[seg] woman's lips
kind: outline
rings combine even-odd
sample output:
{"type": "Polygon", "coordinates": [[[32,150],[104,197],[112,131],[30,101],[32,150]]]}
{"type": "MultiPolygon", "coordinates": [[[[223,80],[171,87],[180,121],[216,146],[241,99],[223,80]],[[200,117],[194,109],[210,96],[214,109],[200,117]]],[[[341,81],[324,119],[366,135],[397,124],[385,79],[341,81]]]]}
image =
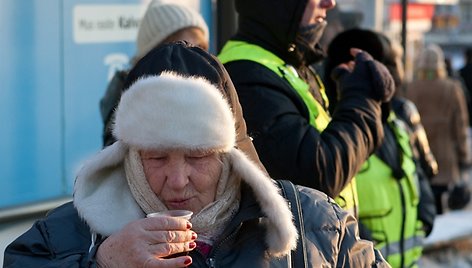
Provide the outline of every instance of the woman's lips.
{"type": "Polygon", "coordinates": [[[168,208],[173,209],[181,209],[188,208],[190,203],[190,199],[192,198],[187,198],[185,199],[174,199],[166,201],[166,204],[168,208]]]}

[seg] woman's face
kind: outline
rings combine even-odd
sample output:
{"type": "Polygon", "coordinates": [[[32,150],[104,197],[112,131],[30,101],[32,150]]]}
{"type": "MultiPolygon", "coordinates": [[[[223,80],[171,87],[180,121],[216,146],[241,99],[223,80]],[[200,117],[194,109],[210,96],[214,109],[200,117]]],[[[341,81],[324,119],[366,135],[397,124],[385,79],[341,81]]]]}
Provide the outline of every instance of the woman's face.
{"type": "Polygon", "coordinates": [[[141,151],[140,154],[143,165],[145,175],[150,186],[153,191],[162,202],[166,205],[168,209],[184,209],[197,213],[203,208],[215,200],[217,187],[221,172],[222,166],[218,153],[198,152],[192,152],[174,149],[166,151],[158,150],[141,151]]]}
{"type": "Polygon", "coordinates": [[[336,0],[308,0],[308,2],[304,12],[300,26],[307,26],[309,25],[318,23],[325,20],[326,18],[326,11],[333,8],[336,4],[336,0]]]}

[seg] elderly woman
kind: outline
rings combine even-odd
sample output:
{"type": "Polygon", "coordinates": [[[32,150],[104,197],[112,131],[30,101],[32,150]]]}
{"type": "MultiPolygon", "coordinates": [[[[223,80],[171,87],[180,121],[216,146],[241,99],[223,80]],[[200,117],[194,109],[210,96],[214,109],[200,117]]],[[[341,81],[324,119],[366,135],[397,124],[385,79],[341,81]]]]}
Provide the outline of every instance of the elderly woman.
{"type": "Polygon", "coordinates": [[[76,178],[73,205],[67,204],[52,212],[7,248],[5,258],[5,267],[272,267],[342,267],[389,266],[369,242],[358,239],[356,220],[336,205],[330,198],[318,191],[300,186],[294,187],[292,209],[299,208],[298,213],[292,213],[275,182],[268,177],[255,162],[257,158],[245,133],[245,126],[233,87],[224,68],[215,58],[199,48],[191,47],[185,43],[175,43],[156,48],[139,61],[128,77],[128,90],[124,93],[117,109],[113,132],[118,141],[103,150],[84,165],[76,178]],[[145,217],[150,213],[177,209],[191,210],[194,216],[190,220],[166,217],[145,217]],[[252,160],[244,153],[250,152],[252,160]]]}

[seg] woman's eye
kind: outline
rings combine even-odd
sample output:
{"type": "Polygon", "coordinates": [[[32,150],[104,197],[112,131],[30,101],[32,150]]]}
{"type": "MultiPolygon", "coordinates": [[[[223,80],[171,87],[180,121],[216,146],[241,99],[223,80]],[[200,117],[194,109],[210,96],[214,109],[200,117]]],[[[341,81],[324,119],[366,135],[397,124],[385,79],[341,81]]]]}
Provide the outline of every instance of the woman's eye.
{"type": "Polygon", "coordinates": [[[203,156],[189,156],[186,158],[194,160],[202,159],[206,157],[206,155],[201,155],[203,156]]]}
{"type": "Polygon", "coordinates": [[[205,159],[213,155],[212,153],[197,153],[189,155],[188,154],[187,158],[192,160],[196,160],[205,159]]]}
{"type": "Polygon", "coordinates": [[[166,159],[166,156],[160,156],[150,155],[145,157],[142,159],[149,161],[162,161],[166,159]]]}

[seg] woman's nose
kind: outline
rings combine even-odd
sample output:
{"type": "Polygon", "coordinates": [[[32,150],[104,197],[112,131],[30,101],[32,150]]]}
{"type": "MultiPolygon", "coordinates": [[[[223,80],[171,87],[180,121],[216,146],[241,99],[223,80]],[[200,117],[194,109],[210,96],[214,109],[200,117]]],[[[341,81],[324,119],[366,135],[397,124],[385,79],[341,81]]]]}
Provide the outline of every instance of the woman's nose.
{"type": "Polygon", "coordinates": [[[321,0],[319,5],[321,8],[328,9],[334,8],[336,4],[336,1],[334,0],[321,0]]]}
{"type": "Polygon", "coordinates": [[[185,164],[181,163],[176,163],[172,165],[171,165],[167,171],[167,184],[174,189],[183,188],[188,184],[189,180],[189,175],[188,169],[185,164]]]}

